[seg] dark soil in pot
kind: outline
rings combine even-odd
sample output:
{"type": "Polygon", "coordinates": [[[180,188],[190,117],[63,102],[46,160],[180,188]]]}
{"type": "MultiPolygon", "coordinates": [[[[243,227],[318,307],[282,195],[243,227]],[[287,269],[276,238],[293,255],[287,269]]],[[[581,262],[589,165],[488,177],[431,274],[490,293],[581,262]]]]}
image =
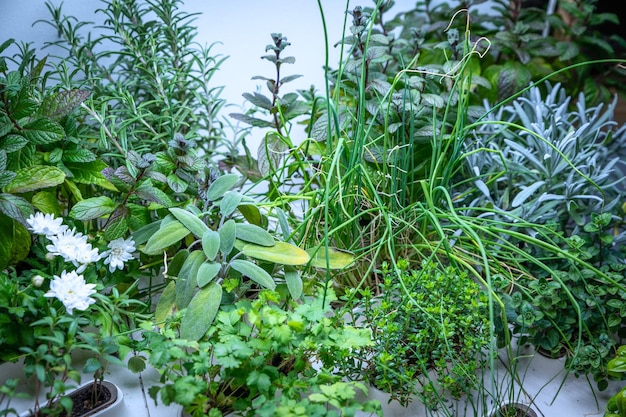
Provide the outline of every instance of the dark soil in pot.
{"type": "Polygon", "coordinates": [[[503,404],[497,408],[491,413],[489,417],[537,417],[537,414],[529,405],[525,404],[512,402],[512,403],[503,404]]]}
{"type": "MultiPolygon", "coordinates": [[[[73,400],[73,405],[70,415],[63,411],[58,417],[88,417],[112,405],[117,399],[117,389],[114,384],[107,381],[103,381],[96,385],[92,384],[88,384],[81,387],[66,396],[73,400]]],[[[32,415],[28,417],[37,417],[40,415],[32,415]]]]}

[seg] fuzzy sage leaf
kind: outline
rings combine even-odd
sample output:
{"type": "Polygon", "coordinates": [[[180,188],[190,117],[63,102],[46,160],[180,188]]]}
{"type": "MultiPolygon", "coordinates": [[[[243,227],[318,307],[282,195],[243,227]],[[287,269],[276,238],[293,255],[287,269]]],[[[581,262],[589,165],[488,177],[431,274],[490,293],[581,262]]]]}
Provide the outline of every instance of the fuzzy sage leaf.
{"type": "Polygon", "coordinates": [[[162,252],[163,250],[185,238],[190,232],[180,221],[172,221],[162,227],[149,238],[143,250],[143,252],[149,255],[156,255],[162,252]]]}
{"type": "Polygon", "coordinates": [[[239,180],[239,176],[235,174],[226,174],[216,179],[208,188],[206,197],[208,201],[215,201],[223,197],[225,193],[233,187],[239,180]]]}
{"type": "Polygon", "coordinates": [[[273,246],[276,242],[270,233],[264,229],[258,226],[250,224],[240,223],[236,223],[235,232],[236,238],[246,242],[252,243],[263,246],[273,246]]]}
{"type": "Polygon", "coordinates": [[[241,250],[244,255],[257,259],[284,265],[304,265],[309,262],[310,256],[306,251],[294,245],[280,241],[276,241],[274,245],[270,247],[253,244],[246,244],[241,250]]]}
{"type": "Polygon", "coordinates": [[[210,230],[206,224],[195,215],[186,210],[179,208],[170,208],[169,211],[190,231],[198,238],[202,238],[202,237],[206,231],[210,230]]]}
{"type": "Polygon", "coordinates": [[[239,259],[235,259],[230,263],[231,268],[239,272],[243,275],[249,278],[263,287],[274,290],[276,286],[275,282],[269,274],[263,269],[257,265],[249,261],[239,259]]]}
{"type": "Polygon", "coordinates": [[[198,291],[189,304],[186,312],[182,319],[180,329],[180,334],[181,338],[189,340],[197,341],[206,333],[213,322],[219,310],[222,298],[222,287],[216,283],[211,283],[198,291]]]}

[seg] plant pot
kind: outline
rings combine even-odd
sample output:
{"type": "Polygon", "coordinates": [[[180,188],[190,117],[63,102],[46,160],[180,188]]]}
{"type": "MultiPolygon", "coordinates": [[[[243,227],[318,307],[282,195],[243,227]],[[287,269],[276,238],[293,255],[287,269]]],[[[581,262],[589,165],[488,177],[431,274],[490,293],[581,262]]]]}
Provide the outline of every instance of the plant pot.
{"type": "MultiPolygon", "coordinates": [[[[117,417],[120,411],[119,408],[123,401],[123,394],[116,384],[106,380],[101,382],[100,387],[102,391],[99,396],[97,404],[93,406],[89,405],[93,389],[93,382],[88,382],[65,396],[73,399],[73,406],[71,414],[69,416],[64,413],[60,414],[61,417],[117,417]]],[[[20,415],[20,417],[33,417],[33,413],[27,412],[20,415]]]]}
{"type": "Polygon", "coordinates": [[[537,417],[536,410],[532,409],[530,405],[521,403],[513,402],[502,404],[489,412],[488,417],[537,417]]]}

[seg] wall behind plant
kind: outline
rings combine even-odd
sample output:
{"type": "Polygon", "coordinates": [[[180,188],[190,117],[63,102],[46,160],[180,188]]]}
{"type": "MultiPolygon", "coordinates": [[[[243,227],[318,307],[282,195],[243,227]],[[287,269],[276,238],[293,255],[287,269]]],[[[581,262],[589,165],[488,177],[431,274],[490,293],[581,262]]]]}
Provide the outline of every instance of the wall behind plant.
{"type": "MultiPolygon", "coordinates": [[[[220,42],[212,51],[230,57],[215,78],[216,85],[225,85],[224,98],[235,104],[243,104],[241,93],[254,90],[260,83],[250,79],[255,75],[265,72],[269,75],[273,69],[270,63],[261,60],[260,56],[264,54],[266,45],[271,43],[270,33],[279,32],[287,36],[292,45],[288,54],[296,57],[296,64],[290,66],[286,71],[305,75],[301,79],[291,84],[291,88],[307,88],[313,83],[318,89],[323,89],[323,69],[325,50],[325,43],[321,17],[316,0],[287,1],[283,0],[231,0],[226,2],[214,0],[186,0],[183,6],[187,12],[201,12],[195,23],[199,30],[198,42],[208,44],[220,42]]],[[[53,28],[41,23],[33,25],[36,20],[50,18],[44,0],[29,0],[27,5],[18,5],[12,0],[0,0],[0,42],[10,38],[20,41],[32,42],[40,48],[45,42],[56,40],[57,35],[53,28]]],[[[341,36],[346,5],[353,7],[360,4],[369,6],[372,0],[321,0],[329,32],[330,62],[334,66],[338,59],[339,48],[332,47],[341,36]]],[[[81,20],[102,22],[102,15],[94,12],[101,4],[99,0],[64,1],[63,8],[67,14],[75,16],[81,20]]],[[[398,0],[396,10],[407,10],[414,6],[414,0],[398,0]]],[[[49,48],[42,53],[53,55],[56,50],[49,48]]],[[[55,5],[61,1],[54,0],[55,5]]]]}
{"type": "MultiPolygon", "coordinates": [[[[217,85],[225,85],[223,96],[229,103],[239,105],[243,103],[242,93],[255,90],[261,83],[250,78],[255,75],[263,73],[270,75],[273,69],[270,63],[259,58],[264,54],[266,44],[271,43],[270,32],[281,32],[292,44],[287,53],[296,57],[296,63],[286,69],[289,73],[302,74],[302,78],[290,84],[290,88],[307,88],[313,83],[319,91],[324,89],[324,72],[325,42],[322,23],[317,0],[231,0],[227,1],[209,0],[186,0],[183,7],[189,12],[201,12],[196,21],[199,31],[199,43],[221,42],[212,51],[230,57],[223,65],[221,70],[214,79],[217,85]]],[[[52,27],[41,23],[32,25],[37,19],[49,19],[49,13],[45,5],[45,0],[27,0],[26,4],[19,4],[14,0],[0,0],[0,42],[10,38],[33,43],[40,48],[47,41],[55,40],[57,35],[52,27]]],[[[336,66],[339,56],[339,47],[333,46],[341,37],[346,9],[359,5],[370,6],[374,3],[370,0],[321,0],[328,30],[329,58],[330,66],[336,66]]],[[[67,14],[87,21],[102,22],[102,15],[94,12],[101,5],[100,0],[74,0],[64,2],[63,7],[67,14]]],[[[409,10],[415,7],[416,0],[396,0],[395,12],[409,10]]],[[[43,52],[52,55],[56,52],[49,47],[43,52]]],[[[440,3],[446,0],[439,0],[432,3],[440,3]]],[[[61,0],[53,0],[54,5],[61,0]]]]}

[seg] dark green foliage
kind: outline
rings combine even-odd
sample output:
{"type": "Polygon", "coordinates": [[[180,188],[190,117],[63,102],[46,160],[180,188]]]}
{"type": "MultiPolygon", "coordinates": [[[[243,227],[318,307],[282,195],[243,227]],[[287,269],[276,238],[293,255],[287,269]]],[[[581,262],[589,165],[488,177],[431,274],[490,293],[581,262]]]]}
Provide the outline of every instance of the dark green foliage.
{"type": "MultiPolygon", "coordinates": [[[[18,55],[12,59],[21,62],[17,69],[9,70],[7,65],[0,65],[0,187],[3,191],[0,195],[0,240],[5,242],[0,250],[0,270],[16,263],[27,256],[30,245],[30,238],[25,228],[28,216],[32,214],[35,208],[45,212],[59,214],[66,208],[82,198],[82,192],[95,185],[107,188],[112,188],[101,172],[107,165],[97,158],[97,150],[94,143],[79,139],[83,133],[75,120],[75,110],[90,94],[86,91],[77,89],[49,88],[45,83],[51,73],[43,73],[46,60],[37,60],[32,50],[24,44],[18,55]]],[[[2,55],[0,62],[5,63],[11,59],[2,55]]],[[[10,46],[13,41],[7,41],[2,48],[10,46]]]]}

